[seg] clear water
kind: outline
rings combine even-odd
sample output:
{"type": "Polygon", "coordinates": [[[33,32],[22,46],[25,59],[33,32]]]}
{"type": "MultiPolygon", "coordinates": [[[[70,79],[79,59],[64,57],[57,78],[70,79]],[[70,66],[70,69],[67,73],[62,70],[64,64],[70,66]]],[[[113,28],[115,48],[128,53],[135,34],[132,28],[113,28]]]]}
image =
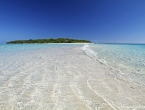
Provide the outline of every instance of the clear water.
{"type": "MultiPolygon", "coordinates": [[[[144,95],[145,88],[144,55],[144,45],[113,45],[104,44],[88,45],[80,44],[76,45],[66,44],[33,44],[25,45],[0,45],[0,109],[5,110],[18,110],[22,109],[25,110],[44,109],[48,108],[48,109],[52,110],[52,108],[61,109],[73,109],[77,106],[82,107],[92,107],[89,109],[95,109],[99,102],[102,107],[108,106],[108,104],[119,109],[122,105],[131,104],[140,104],[144,104],[145,100],[144,95]],[[98,60],[100,63],[82,54],[81,46],[85,54],[98,60]],[[79,99],[76,102],[76,97],[79,99]],[[81,99],[82,101],[80,105],[81,99]]],[[[81,108],[80,110],[86,110],[81,108]]],[[[105,110],[109,110],[108,108],[105,110]]]]}
{"type": "Polygon", "coordinates": [[[139,83],[143,85],[145,84],[145,45],[133,44],[91,44],[93,45],[86,46],[84,50],[89,56],[94,57],[103,63],[107,66],[108,66],[116,70],[117,72],[118,70],[120,74],[128,75],[128,79],[133,80],[134,80],[139,83]]]}
{"type": "Polygon", "coordinates": [[[50,48],[61,47],[68,46],[66,47],[71,46],[76,46],[80,45],[80,46],[84,44],[74,44],[76,45],[72,44],[10,44],[6,45],[4,44],[0,44],[0,54],[7,53],[12,54],[13,53],[17,53],[21,51],[24,51],[22,52],[29,50],[27,51],[32,50],[36,49],[34,50],[39,49],[50,48]]]}
{"type": "MultiPolygon", "coordinates": [[[[61,77],[60,73],[58,69],[58,68],[59,64],[61,66],[59,68],[64,67],[62,70],[62,73],[67,73],[65,69],[64,69],[67,64],[68,64],[69,58],[73,52],[72,49],[76,47],[74,46],[80,47],[84,46],[80,44],[76,45],[70,44],[33,44],[25,45],[27,44],[22,44],[20,45],[0,45],[0,110],[39,110],[43,110],[47,108],[47,109],[51,110],[55,107],[59,109],[59,107],[56,107],[56,103],[54,103],[58,101],[54,101],[52,100],[56,100],[57,94],[55,94],[56,89],[56,85],[61,84],[66,85],[57,78],[61,77]]],[[[68,81],[67,85],[71,81],[67,80],[69,79],[69,74],[67,78],[66,76],[66,82],[68,81]]],[[[65,93],[65,92],[62,88],[62,92],[65,93]]],[[[65,96],[64,99],[66,99],[65,96]]]]}
{"type": "MultiPolygon", "coordinates": [[[[60,51],[56,52],[56,50],[59,50],[59,48],[67,47],[69,50],[69,46],[71,48],[73,46],[84,46],[81,44],[76,44],[78,45],[70,44],[17,44],[11,44],[9,45],[0,45],[0,84],[8,80],[8,78],[17,73],[23,72],[27,71],[27,64],[32,66],[36,66],[30,64],[30,63],[34,64],[31,62],[39,63],[39,60],[43,58],[45,55],[47,58],[48,50],[50,55],[51,53],[53,59],[53,54],[54,52],[58,54],[59,57],[60,51]],[[44,54],[44,56],[42,55],[44,54]]],[[[48,59],[44,59],[46,60],[48,59]]]]}

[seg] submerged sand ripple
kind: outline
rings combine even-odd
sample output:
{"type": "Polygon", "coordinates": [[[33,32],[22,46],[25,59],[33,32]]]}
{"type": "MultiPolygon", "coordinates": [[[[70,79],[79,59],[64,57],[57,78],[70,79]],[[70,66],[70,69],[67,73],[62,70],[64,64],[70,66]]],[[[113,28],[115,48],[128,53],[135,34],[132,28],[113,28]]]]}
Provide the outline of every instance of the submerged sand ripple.
{"type": "Polygon", "coordinates": [[[80,47],[64,47],[59,49],[57,48],[40,50],[36,51],[32,51],[28,53],[23,52],[2,60],[6,62],[4,63],[1,62],[0,72],[0,109],[5,110],[134,110],[145,110],[145,87],[124,79],[122,75],[119,74],[114,70],[87,56],[82,52],[80,47]]]}

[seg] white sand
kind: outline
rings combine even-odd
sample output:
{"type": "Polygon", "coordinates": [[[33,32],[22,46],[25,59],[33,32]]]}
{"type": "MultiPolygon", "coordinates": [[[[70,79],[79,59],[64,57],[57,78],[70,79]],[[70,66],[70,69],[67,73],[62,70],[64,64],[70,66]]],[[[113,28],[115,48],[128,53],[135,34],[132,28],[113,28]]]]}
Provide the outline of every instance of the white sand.
{"type": "Polygon", "coordinates": [[[26,55],[24,53],[20,53],[19,56],[10,56],[11,62],[7,63],[12,68],[8,68],[6,72],[5,68],[8,66],[3,66],[4,70],[0,72],[2,72],[1,77],[5,78],[4,75],[7,75],[7,79],[0,83],[0,110],[21,110],[19,109],[26,110],[141,110],[145,110],[145,88],[136,84],[132,83],[131,81],[127,81],[123,80],[122,76],[115,71],[103,65],[91,58],[85,55],[81,49],[81,47],[64,47],[61,49],[46,49],[45,52],[41,50],[35,51],[36,52],[31,52],[26,55]],[[132,106],[136,109],[131,109],[132,106]]]}

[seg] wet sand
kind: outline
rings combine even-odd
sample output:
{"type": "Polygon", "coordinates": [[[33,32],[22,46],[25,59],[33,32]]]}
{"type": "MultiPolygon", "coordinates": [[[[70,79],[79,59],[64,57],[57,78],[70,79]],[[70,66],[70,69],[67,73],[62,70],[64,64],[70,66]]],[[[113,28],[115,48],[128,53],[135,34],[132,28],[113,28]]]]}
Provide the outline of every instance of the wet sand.
{"type": "Polygon", "coordinates": [[[132,82],[128,80],[124,80],[123,76],[116,71],[104,65],[98,61],[89,57],[82,52],[81,47],[65,47],[61,48],[57,48],[41,50],[36,51],[32,51],[26,54],[24,53],[19,53],[19,55],[15,55],[8,58],[12,61],[1,65],[0,86],[0,110],[134,110],[145,110],[145,88],[142,86],[132,82]]]}

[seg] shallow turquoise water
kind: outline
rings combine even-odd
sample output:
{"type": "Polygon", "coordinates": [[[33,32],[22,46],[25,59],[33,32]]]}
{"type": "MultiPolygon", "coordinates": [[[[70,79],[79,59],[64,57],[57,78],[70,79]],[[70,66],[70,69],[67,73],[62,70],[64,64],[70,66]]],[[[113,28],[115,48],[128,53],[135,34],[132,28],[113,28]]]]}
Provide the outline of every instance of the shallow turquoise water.
{"type": "Polygon", "coordinates": [[[99,44],[95,45],[92,45],[91,48],[93,50],[98,53],[97,54],[97,55],[99,59],[105,59],[110,66],[112,66],[120,68],[129,68],[129,67],[133,69],[135,71],[139,72],[143,74],[145,74],[145,70],[144,72],[145,66],[145,45],[129,44],[128,45],[126,44],[122,45],[124,44],[99,44]]]}
{"type": "Polygon", "coordinates": [[[5,44],[1,44],[0,47],[0,53],[8,53],[8,51],[10,55],[12,52],[18,52],[28,50],[40,49],[49,48],[54,48],[68,46],[81,46],[82,45],[83,46],[85,44],[74,44],[76,45],[72,44],[6,44],[8,45],[5,44]]]}
{"type": "MultiPolygon", "coordinates": [[[[145,45],[137,45],[110,44],[91,44],[90,46],[89,44],[86,51],[91,55],[92,54],[93,55],[94,53],[94,57],[100,61],[103,61],[104,64],[105,62],[107,66],[113,68],[121,74],[127,74],[130,80],[132,78],[138,82],[140,82],[140,80],[144,80],[144,83],[142,84],[145,84],[145,45]],[[88,50],[89,48],[89,52],[88,50]]],[[[12,60],[15,58],[18,60],[25,58],[25,56],[30,56],[33,54],[38,54],[38,52],[42,52],[42,53],[49,50],[50,51],[53,53],[53,48],[58,48],[69,47],[67,48],[74,46],[78,47],[82,47],[85,45],[83,44],[40,44],[15,44],[11,45],[0,45],[0,71],[13,66],[12,60]],[[11,63],[11,65],[7,65],[10,64],[11,63]],[[3,67],[6,66],[6,68],[3,67]]],[[[26,59],[29,60],[31,63],[31,59],[26,59]]]]}
{"type": "MultiPolygon", "coordinates": [[[[53,60],[54,58],[54,53],[59,57],[60,54],[64,52],[59,50],[68,49],[72,49],[72,47],[77,46],[81,47],[84,44],[76,44],[78,45],[70,44],[9,44],[11,45],[7,44],[9,45],[0,45],[0,84],[6,80],[8,80],[9,77],[14,74],[19,73],[22,71],[27,71],[27,65],[32,63],[33,64],[32,62],[39,63],[43,63],[41,59],[43,58],[47,61],[48,60],[43,57],[50,56],[53,60]],[[23,68],[25,69],[20,69],[23,68]]],[[[32,65],[32,67],[34,66],[36,65],[32,65]]],[[[65,54],[67,54],[66,52],[65,54]]]]}
{"type": "MultiPolygon", "coordinates": [[[[87,109],[87,105],[91,109],[96,109],[96,105],[97,107],[100,102],[101,107],[105,108],[108,107],[108,104],[116,108],[116,109],[120,109],[124,106],[132,104],[144,104],[145,78],[141,73],[144,66],[135,62],[140,62],[140,56],[139,58],[135,55],[129,55],[132,51],[132,50],[123,54],[127,47],[123,48],[119,46],[98,44],[96,45],[88,45],[80,44],[76,45],[66,44],[33,44],[25,45],[20,45],[0,45],[0,108],[5,110],[28,109],[43,109],[47,108],[50,109],[54,108],[59,109],[63,109],[79,106],[81,99],[83,104],[87,109]],[[81,49],[86,46],[86,51],[84,48],[84,53],[87,52],[87,55],[94,54],[97,60],[91,59],[84,55],[81,49]],[[139,71],[131,71],[135,67],[141,67],[139,71]],[[100,63],[98,61],[103,61],[107,64],[100,63]],[[132,63],[130,61],[125,59],[131,59],[132,63]],[[137,87],[136,84],[142,85],[137,87]],[[134,60],[134,57],[139,59],[134,60]],[[134,64],[139,66],[134,66],[134,64]],[[76,100],[77,96],[79,98],[76,100]],[[70,102],[70,104],[67,103],[70,102]]],[[[145,54],[137,54],[141,56],[145,54]]]]}
{"type": "Polygon", "coordinates": [[[89,56],[98,60],[103,64],[110,68],[111,68],[117,72],[114,73],[120,74],[124,79],[132,81],[142,85],[145,86],[145,45],[135,44],[90,44],[92,45],[87,45],[83,47],[84,52],[89,56]]]}

